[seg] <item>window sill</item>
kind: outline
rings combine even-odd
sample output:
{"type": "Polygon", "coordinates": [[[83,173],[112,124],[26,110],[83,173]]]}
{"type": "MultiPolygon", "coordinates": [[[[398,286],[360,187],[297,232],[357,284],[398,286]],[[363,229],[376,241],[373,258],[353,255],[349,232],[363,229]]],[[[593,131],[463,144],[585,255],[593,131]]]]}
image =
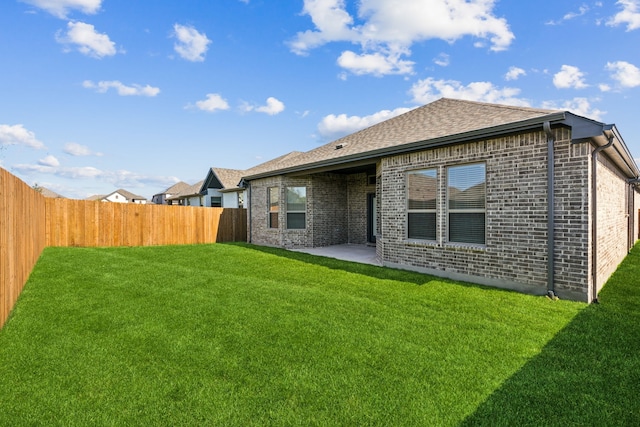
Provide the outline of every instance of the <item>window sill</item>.
{"type": "Polygon", "coordinates": [[[407,245],[412,246],[418,246],[437,247],[441,247],[442,245],[436,241],[434,240],[429,240],[411,239],[407,239],[403,242],[407,245]]]}
{"type": "Polygon", "coordinates": [[[443,246],[448,249],[461,250],[467,250],[481,252],[485,252],[487,248],[486,244],[459,243],[455,242],[446,242],[443,246]]]}

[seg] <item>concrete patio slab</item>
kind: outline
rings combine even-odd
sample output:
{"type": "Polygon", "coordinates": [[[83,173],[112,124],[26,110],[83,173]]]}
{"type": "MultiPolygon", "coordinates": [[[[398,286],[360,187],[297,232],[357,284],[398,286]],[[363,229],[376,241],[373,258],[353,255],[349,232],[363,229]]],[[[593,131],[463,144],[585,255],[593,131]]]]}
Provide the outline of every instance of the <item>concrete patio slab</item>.
{"type": "Polygon", "coordinates": [[[343,245],[338,245],[322,247],[291,249],[294,251],[344,260],[361,263],[382,266],[376,255],[376,250],[375,246],[348,244],[341,244],[343,245]]]}

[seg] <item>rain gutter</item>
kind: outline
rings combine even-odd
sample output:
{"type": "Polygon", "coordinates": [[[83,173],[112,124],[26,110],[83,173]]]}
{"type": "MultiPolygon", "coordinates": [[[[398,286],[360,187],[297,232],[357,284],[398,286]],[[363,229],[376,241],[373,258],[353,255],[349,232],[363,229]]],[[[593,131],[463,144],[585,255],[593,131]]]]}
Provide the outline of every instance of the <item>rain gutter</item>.
{"type": "Polygon", "coordinates": [[[613,145],[615,138],[613,132],[610,132],[612,126],[607,124],[607,128],[603,128],[603,135],[608,138],[608,143],[604,145],[596,147],[592,154],[592,174],[591,178],[592,194],[592,273],[592,289],[591,302],[598,303],[597,275],[598,271],[598,241],[597,224],[598,220],[597,197],[597,172],[598,154],[603,151],[609,148],[613,145]],[[606,135],[608,131],[610,135],[606,135]]]}

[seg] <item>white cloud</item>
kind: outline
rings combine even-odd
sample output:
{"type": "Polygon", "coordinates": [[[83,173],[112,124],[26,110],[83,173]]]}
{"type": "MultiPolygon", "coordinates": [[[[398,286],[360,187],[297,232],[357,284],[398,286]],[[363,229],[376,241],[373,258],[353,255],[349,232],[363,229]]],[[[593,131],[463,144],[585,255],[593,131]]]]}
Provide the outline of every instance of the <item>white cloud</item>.
{"type": "Polygon", "coordinates": [[[70,142],[65,144],[63,150],[67,154],[74,156],[91,156],[93,155],[98,156],[102,156],[103,154],[99,152],[95,152],[91,151],[88,147],[77,143],[70,142]]]}
{"type": "Polygon", "coordinates": [[[344,114],[337,115],[331,114],[324,117],[318,126],[319,133],[324,137],[334,139],[357,131],[373,125],[409,111],[413,108],[398,108],[393,110],[383,110],[368,116],[348,116],[344,114]]]}
{"type": "Polygon", "coordinates": [[[255,108],[255,111],[265,113],[269,115],[275,115],[280,113],[284,111],[285,107],[284,103],[277,99],[273,97],[269,97],[266,102],[266,105],[255,108]]]}
{"type": "Polygon", "coordinates": [[[93,25],[80,22],[69,22],[67,25],[67,33],[63,34],[59,31],[56,35],[56,39],[59,43],[67,45],[76,45],[77,49],[85,55],[97,58],[102,58],[106,56],[112,56],[117,53],[114,42],[110,40],[107,34],[98,33],[93,25]]]}
{"type": "MultiPolygon", "coordinates": [[[[579,8],[577,12],[569,12],[564,15],[561,20],[557,21],[550,21],[545,24],[547,25],[559,25],[564,21],[572,20],[573,19],[582,16],[584,16],[590,9],[587,5],[583,4],[579,8]]],[[[596,6],[598,6],[597,3],[596,6]]]]}
{"type": "Polygon", "coordinates": [[[606,66],[607,70],[612,72],[611,77],[618,82],[621,87],[630,88],[640,86],[640,69],[633,64],[623,61],[618,61],[616,62],[608,62],[606,66]]]}
{"type": "Polygon", "coordinates": [[[362,51],[358,53],[347,51],[342,54],[339,65],[360,74],[408,74],[412,72],[413,63],[400,57],[411,55],[410,48],[413,43],[431,39],[438,39],[453,42],[462,37],[469,36],[489,42],[491,51],[499,51],[507,49],[515,37],[504,18],[498,18],[493,14],[494,0],[451,1],[447,0],[404,0],[400,1],[378,0],[363,0],[357,3],[357,24],[354,18],[347,10],[344,0],[305,0],[302,14],[310,17],[314,25],[314,29],[298,33],[294,39],[289,42],[289,47],[295,54],[306,55],[310,50],[331,42],[350,42],[361,46],[362,51]]]}
{"type": "Polygon", "coordinates": [[[380,76],[392,74],[408,74],[413,72],[413,68],[414,62],[400,59],[400,55],[407,52],[397,52],[386,54],[381,52],[357,54],[351,51],[343,51],[337,61],[339,66],[357,75],[372,74],[376,76],[380,76]]]}
{"type": "Polygon", "coordinates": [[[553,82],[556,88],[563,89],[572,88],[576,89],[580,89],[588,87],[584,79],[584,74],[578,67],[567,65],[562,65],[561,70],[553,76],[553,82]]]}
{"type": "Polygon", "coordinates": [[[83,87],[95,90],[100,93],[105,93],[111,88],[115,89],[120,96],[141,96],[154,97],[160,93],[160,89],[149,85],[141,86],[143,85],[134,84],[130,86],[126,86],[119,81],[102,81],[95,83],[89,80],[83,81],[83,87]]]}
{"type": "Polygon", "coordinates": [[[49,155],[38,161],[38,164],[44,166],[55,167],[60,166],[60,163],[56,157],[52,155],[49,155]]]}
{"type": "MultiPolygon", "coordinates": [[[[196,102],[196,108],[204,111],[213,112],[217,110],[229,110],[229,105],[226,100],[222,98],[219,94],[206,94],[207,98],[196,102]]],[[[192,106],[187,106],[188,109],[192,106]]]]}
{"type": "Polygon", "coordinates": [[[453,80],[438,80],[431,78],[418,81],[414,84],[410,90],[413,97],[413,101],[423,104],[427,104],[443,97],[483,102],[503,104],[518,106],[530,106],[529,102],[524,99],[515,97],[520,93],[520,89],[507,87],[501,88],[495,86],[489,82],[472,82],[465,86],[461,82],[453,80]]]}
{"type": "Polygon", "coordinates": [[[26,129],[22,124],[12,125],[0,124],[0,145],[22,145],[37,149],[41,149],[45,148],[44,144],[35,137],[35,133],[26,129]]]}
{"type": "Polygon", "coordinates": [[[640,0],[620,0],[615,3],[622,7],[622,10],[608,20],[607,25],[611,26],[626,25],[626,31],[632,31],[640,28],[640,0]]]}
{"type": "Polygon", "coordinates": [[[91,166],[75,167],[68,167],[60,166],[59,162],[52,155],[38,161],[38,164],[21,164],[15,165],[11,168],[25,175],[36,173],[46,174],[68,179],[94,179],[111,184],[116,187],[141,187],[147,184],[152,185],[165,186],[174,184],[180,180],[173,176],[151,176],[125,170],[109,171],[102,170],[91,166]]]}
{"type": "Polygon", "coordinates": [[[607,112],[592,107],[590,102],[587,98],[577,97],[570,100],[566,100],[561,102],[551,101],[547,101],[543,102],[542,108],[569,111],[577,115],[593,119],[594,120],[601,120],[602,116],[607,112]]]}
{"type": "Polygon", "coordinates": [[[434,58],[433,62],[437,65],[444,67],[448,66],[450,63],[450,57],[448,54],[444,53],[440,53],[436,58],[434,58]]]}
{"type": "Polygon", "coordinates": [[[94,14],[98,12],[101,6],[102,0],[20,0],[26,3],[44,10],[53,15],[59,18],[65,19],[70,11],[77,10],[85,14],[94,14]]]}
{"type": "Polygon", "coordinates": [[[505,75],[505,80],[509,81],[518,79],[522,76],[526,76],[526,71],[523,69],[518,67],[512,66],[511,66],[508,71],[505,75]]]}
{"type": "Polygon", "coordinates": [[[241,111],[248,112],[254,111],[264,113],[271,115],[276,115],[285,110],[285,105],[278,98],[270,97],[266,100],[266,104],[263,106],[259,106],[245,102],[240,107],[241,111]]]}
{"type": "Polygon", "coordinates": [[[198,32],[195,28],[189,26],[185,26],[178,24],[174,24],[174,37],[176,37],[178,41],[174,44],[175,51],[184,59],[194,62],[199,62],[204,61],[204,56],[211,41],[207,38],[206,34],[198,32]]]}

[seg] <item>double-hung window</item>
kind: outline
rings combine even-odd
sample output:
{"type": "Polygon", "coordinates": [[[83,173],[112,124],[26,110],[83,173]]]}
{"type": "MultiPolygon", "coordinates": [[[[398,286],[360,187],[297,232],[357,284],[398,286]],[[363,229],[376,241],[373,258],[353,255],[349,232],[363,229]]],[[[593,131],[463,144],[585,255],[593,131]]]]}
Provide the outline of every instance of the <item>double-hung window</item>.
{"type": "Polygon", "coordinates": [[[437,169],[428,169],[426,170],[412,171],[407,173],[407,236],[409,239],[430,240],[436,240],[436,227],[437,217],[436,213],[437,191],[437,169]]]}
{"type": "Polygon", "coordinates": [[[486,188],[486,165],[481,163],[447,167],[448,230],[448,241],[453,242],[477,244],[485,244],[486,188]]]}
{"type": "Polygon", "coordinates": [[[287,229],[306,229],[306,187],[287,187],[286,192],[286,213],[287,229]]]}
{"type": "Polygon", "coordinates": [[[279,202],[279,187],[269,187],[267,196],[268,216],[268,228],[278,228],[279,202]]]}

